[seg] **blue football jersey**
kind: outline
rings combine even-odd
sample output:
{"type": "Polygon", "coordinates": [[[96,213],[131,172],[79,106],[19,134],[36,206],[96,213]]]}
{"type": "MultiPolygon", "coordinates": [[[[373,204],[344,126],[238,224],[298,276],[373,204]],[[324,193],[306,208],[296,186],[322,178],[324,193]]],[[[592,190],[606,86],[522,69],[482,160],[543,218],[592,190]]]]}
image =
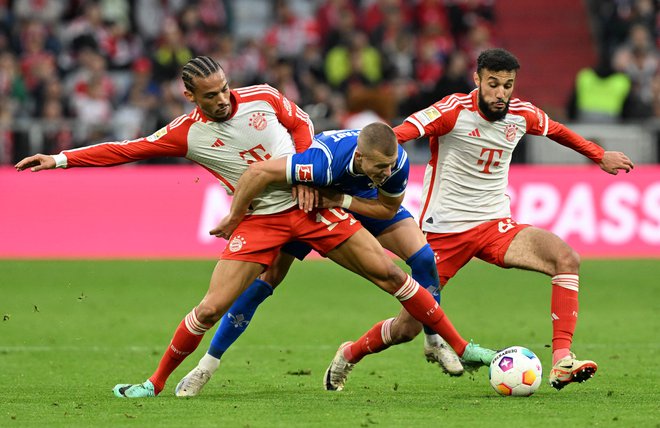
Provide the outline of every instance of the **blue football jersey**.
{"type": "Polygon", "coordinates": [[[311,145],[305,152],[290,155],[287,160],[287,181],[291,184],[308,184],[320,187],[331,187],[342,193],[365,198],[375,199],[379,191],[387,196],[396,197],[404,194],[407,183],[409,172],[409,163],[406,151],[399,145],[397,162],[392,170],[391,176],[378,187],[365,175],[356,173],[353,168],[353,162],[357,145],[359,130],[339,130],[337,131],[328,131],[315,135],[311,145]]]}

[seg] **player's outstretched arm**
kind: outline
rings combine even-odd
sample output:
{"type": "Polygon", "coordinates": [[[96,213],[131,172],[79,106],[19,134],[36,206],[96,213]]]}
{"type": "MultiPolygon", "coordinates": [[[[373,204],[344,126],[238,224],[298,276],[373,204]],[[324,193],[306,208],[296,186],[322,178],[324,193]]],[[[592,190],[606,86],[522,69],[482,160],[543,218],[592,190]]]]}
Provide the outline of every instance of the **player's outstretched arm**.
{"type": "Polygon", "coordinates": [[[609,151],[605,151],[602,159],[598,164],[602,170],[610,174],[617,175],[619,170],[623,170],[627,173],[631,171],[634,167],[633,163],[625,154],[621,152],[609,151]]]}
{"type": "Polygon", "coordinates": [[[49,155],[37,154],[36,155],[30,156],[23,159],[16,164],[15,167],[17,171],[22,171],[29,168],[33,172],[37,172],[43,170],[50,169],[54,169],[56,166],[56,162],[54,158],[49,155]]]}

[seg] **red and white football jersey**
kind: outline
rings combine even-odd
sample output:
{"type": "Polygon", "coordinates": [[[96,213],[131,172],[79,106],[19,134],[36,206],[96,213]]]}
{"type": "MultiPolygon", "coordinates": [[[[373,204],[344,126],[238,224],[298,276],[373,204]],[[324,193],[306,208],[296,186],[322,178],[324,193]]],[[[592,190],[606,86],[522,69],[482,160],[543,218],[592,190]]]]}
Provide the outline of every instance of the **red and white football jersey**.
{"type": "MultiPolygon", "coordinates": [[[[306,113],[272,87],[264,84],[231,90],[232,116],[225,121],[215,122],[207,119],[198,107],[189,114],[180,116],[150,136],[135,140],[104,143],[62,152],[62,156],[55,156],[59,167],[83,167],[116,165],[154,157],[184,157],[204,167],[217,178],[229,194],[233,194],[238,179],[251,163],[285,156],[305,150],[311,143],[314,132],[312,123],[306,113]]],[[[290,185],[283,184],[270,186],[252,202],[253,214],[269,214],[283,211],[295,205],[291,196],[290,185]]]]}
{"type": "Polygon", "coordinates": [[[425,109],[415,113],[394,129],[400,143],[425,136],[429,137],[431,157],[425,172],[420,217],[420,225],[423,231],[439,233],[462,232],[484,222],[510,216],[510,201],[506,192],[512,152],[525,133],[546,136],[581,153],[596,162],[601,160],[604,152],[601,147],[583,138],[559,123],[549,119],[545,113],[534,105],[516,98],[511,99],[508,113],[504,119],[492,122],[485,119],[478,109],[477,99],[478,93],[476,89],[469,94],[453,94],[425,109]]]}

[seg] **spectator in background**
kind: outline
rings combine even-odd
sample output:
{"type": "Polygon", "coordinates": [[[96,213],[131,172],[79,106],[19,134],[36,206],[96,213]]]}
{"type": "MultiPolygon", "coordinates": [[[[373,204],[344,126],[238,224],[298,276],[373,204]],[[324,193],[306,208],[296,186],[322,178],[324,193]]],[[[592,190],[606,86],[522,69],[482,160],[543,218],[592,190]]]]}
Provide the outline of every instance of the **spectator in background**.
{"type": "Polygon", "coordinates": [[[455,51],[448,56],[443,76],[438,80],[431,91],[422,94],[422,105],[418,106],[415,110],[420,110],[425,106],[430,105],[434,102],[445,97],[453,93],[461,93],[468,94],[474,88],[474,84],[469,79],[469,74],[468,61],[466,55],[460,51],[455,51]]]}
{"type": "Polygon", "coordinates": [[[442,0],[420,0],[416,5],[414,9],[414,15],[417,28],[423,28],[429,25],[436,25],[445,28],[450,28],[450,23],[447,10],[445,6],[445,2],[442,0]]]}
{"type": "Polygon", "coordinates": [[[85,48],[81,67],[72,83],[73,99],[73,107],[76,117],[80,122],[81,126],[76,129],[80,133],[76,135],[76,141],[90,141],[94,142],[109,137],[110,133],[108,127],[113,115],[113,105],[112,101],[115,94],[115,86],[114,82],[107,72],[107,64],[105,58],[98,53],[85,48]]]}
{"type": "Polygon", "coordinates": [[[317,9],[316,16],[316,26],[319,30],[319,40],[320,46],[325,46],[328,42],[327,38],[329,34],[335,33],[340,30],[343,15],[350,15],[354,23],[359,11],[352,0],[324,0],[317,9]]]}
{"type": "Polygon", "coordinates": [[[146,44],[149,45],[156,43],[163,31],[165,21],[179,14],[187,4],[186,0],[133,0],[133,11],[136,27],[141,35],[145,40],[146,44]]]}
{"type": "Polygon", "coordinates": [[[9,105],[13,105],[19,111],[25,110],[28,102],[28,91],[15,56],[11,51],[0,52],[0,98],[9,105]]]}
{"type": "Polygon", "coordinates": [[[653,116],[653,99],[652,82],[658,70],[658,58],[655,45],[648,28],[641,24],[636,24],[631,27],[627,43],[620,47],[615,54],[615,59],[618,70],[623,72],[629,76],[632,83],[632,103],[630,116],[636,118],[645,118],[653,116]]]}
{"type": "Polygon", "coordinates": [[[316,87],[324,82],[323,58],[321,54],[321,50],[320,45],[312,43],[308,43],[303,52],[296,60],[294,65],[295,75],[301,91],[301,103],[306,104],[312,102],[316,97],[314,93],[316,87]]]}
{"type": "Polygon", "coordinates": [[[60,0],[13,0],[13,10],[17,19],[24,20],[33,19],[50,25],[57,24],[64,12],[65,1],[60,0]]]}
{"type": "Polygon", "coordinates": [[[269,79],[268,83],[277,88],[290,100],[297,104],[299,104],[301,100],[301,92],[295,79],[294,78],[294,69],[290,60],[283,58],[277,59],[277,61],[273,70],[272,79],[269,79]]]}
{"type": "Polygon", "coordinates": [[[466,36],[459,39],[460,49],[466,53],[469,61],[468,68],[471,69],[476,69],[477,59],[482,51],[489,49],[493,47],[493,42],[491,36],[491,30],[486,21],[481,21],[469,28],[466,36]]]}
{"type": "Polygon", "coordinates": [[[73,133],[71,125],[66,119],[62,103],[57,99],[48,97],[45,101],[41,109],[42,113],[41,117],[43,120],[41,124],[42,140],[42,150],[49,152],[55,152],[59,153],[63,150],[68,150],[74,148],[74,142],[73,133]]]}
{"type": "Polygon", "coordinates": [[[371,35],[383,24],[389,11],[397,11],[401,17],[404,25],[410,25],[413,21],[413,14],[414,12],[409,1],[403,0],[374,0],[365,8],[360,21],[362,29],[371,35]]]}
{"type": "Polygon", "coordinates": [[[162,31],[161,36],[157,42],[157,47],[153,56],[154,68],[154,77],[156,81],[161,82],[169,81],[177,79],[180,73],[181,68],[194,56],[192,49],[185,44],[184,36],[177,22],[170,18],[165,20],[162,31]]]}
{"type": "Polygon", "coordinates": [[[135,139],[157,126],[157,115],[156,110],[159,105],[160,87],[152,78],[152,64],[148,58],[143,57],[133,63],[131,75],[132,79],[127,91],[121,98],[120,106],[113,118],[114,139],[118,141],[131,140],[135,139]]]}
{"type": "Polygon", "coordinates": [[[571,120],[576,120],[580,122],[610,123],[617,122],[629,115],[630,106],[631,84],[629,77],[625,74],[613,69],[610,57],[604,54],[596,67],[583,68],[577,74],[573,93],[569,101],[568,116],[571,120]]]}
{"type": "Polygon", "coordinates": [[[323,39],[324,43],[322,46],[323,53],[326,54],[333,48],[341,45],[346,46],[350,45],[352,36],[356,32],[361,30],[358,27],[358,17],[355,15],[350,13],[346,13],[339,16],[339,20],[335,27],[329,31],[327,33],[323,39]]]}
{"type": "Polygon", "coordinates": [[[327,84],[321,83],[316,83],[311,90],[311,96],[307,104],[302,107],[307,112],[315,126],[315,130],[321,132],[328,130],[343,128],[340,124],[342,117],[345,111],[344,98],[332,92],[331,88],[327,84]]]}
{"type": "Polygon", "coordinates": [[[495,23],[494,8],[494,4],[495,0],[450,0],[446,3],[448,10],[448,16],[451,23],[451,29],[452,33],[457,40],[463,39],[474,28],[481,24],[485,24],[489,26],[495,23]]]}
{"type": "Polygon", "coordinates": [[[413,66],[415,59],[415,38],[411,29],[398,9],[392,7],[388,7],[383,10],[384,15],[381,23],[371,34],[371,39],[378,50],[382,53],[383,61],[383,71],[384,75],[387,79],[400,78],[413,78],[414,71],[413,66]]]}
{"type": "Polygon", "coordinates": [[[11,100],[0,96],[0,165],[5,164],[9,164],[14,160],[15,136],[13,130],[13,114],[11,110],[11,100]]]}
{"type": "Polygon", "coordinates": [[[35,20],[24,22],[20,32],[20,46],[19,44],[21,74],[29,91],[34,91],[41,81],[53,73],[56,65],[56,56],[54,50],[47,48],[47,43],[53,45],[57,43],[55,41],[49,42],[50,37],[47,29],[44,24],[35,20]]]}
{"type": "Polygon", "coordinates": [[[98,1],[102,20],[111,23],[119,23],[125,28],[130,28],[130,18],[131,8],[133,1],[131,0],[92,0],[94,1],[98,1]]]}
{"type": "Polygon", "coordinates": [[[129,23],[120,20],[108,22],[106,37],[101,41],[100,52],[107,58],[109,69],[114,70],[125,70],[130,69],[131,65],[143,52],[143,47],[141,41],[130,30],[129,23]]]}
{"type": "Polygon", "coordinates": [[[305,19],[297,16],[286,0],[279,0],[275,2],[275,11],[276,21],[268,30],[264,39],[265,44],[276,53],[273,54],[278,58],[284,58],[292,60],[302,52],[306,43],[318,41],[318,33],[314,21],[305,19]]]}
{"type": "Polygon", "coordinates": [[[99,51],[101,46],[105,44],[105,40],[108,36],[108,32],[104,25],[100,6],[98,2],[91,1],[83,3],[83,13],[77,16],[63,27],[61,38],[64,48],[63,52],[65,65],[66,70],[74,67],[68,63],[75,62],[76,53],[85,48],[88,48],[99,51]]]}
{"type": "Polygon", "coordinates": [[[455,44],[449,33],[440,25],[435,25],[432,23],[428,23],[421,29],[421,33],[417,40],[417,51],[415,67],[415,79],[418,83],[422,92],[429,92],[444,73],[444,63],[449,56],[455,49],[455,44]]]}
{"type": "Polygon", "coordinates": [[[358,31],[352,34],[350,45],[337,45],[328,51],[325,62],[325,76],[330,85],[341,91],[349,91],[351,86],[370,86],[378,83],[382,79],[381,58],[380,52],[370,44],[367,35],[363,32],[358,31]]]}
{"type": "Polygon", "coordinates": [[[41,85],[36,90],[34,98],[35,99],[34,114],[38,117],[45,117],[45,105],[52,102],[60,104],[60,110],[63,117],[70,119],[74,117],[74,113],[70,102],[70,98],[65,94],[62,82],[57,75],[53,75],[41,82],[41,85]]]}

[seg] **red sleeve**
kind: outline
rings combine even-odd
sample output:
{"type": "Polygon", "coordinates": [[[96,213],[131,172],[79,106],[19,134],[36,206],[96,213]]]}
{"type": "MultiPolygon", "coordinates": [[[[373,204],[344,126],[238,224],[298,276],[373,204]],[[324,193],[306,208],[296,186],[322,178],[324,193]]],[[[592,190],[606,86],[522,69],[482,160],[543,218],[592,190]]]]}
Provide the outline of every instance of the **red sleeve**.
{"type": "Polygon", "coordinates": [[[287,99],[284,95],[280,94],[280,98],[268,98],[275,111],[279,121],[290,133],[294,142],[295,148],[297,153],[301,153],[310,147],[314,133],[313,125],[309,117],[299,106],[287,99]]]}
{"type": "Polygon", "coordinates": [[[560,123],[554,121],[549,119],[547,137],[557,142],[578,152],[592,160],[593,162],[598,163],[602,160],[605,150],[597,144],[587,140],[581,136],[560,123]]]}
{"type": "Polygon", "coordinates": [[[118,142],[109,142],[61,152],[67,157],[67,168],[74,167],[87,167],[112,166],[136,161],[156,157],[185,157],[187,152],[187,137],[189,128],[195,122],[185,116],[180,116],[165,127],[150,136],[137,139],[118,142]]]}
{"type": "Polygon", "coordinates": [[[408,141],[416,139],[420,137],[420,133],[416,126],[410,122],[406,121],[405,122],[393,128],[395,134],[399,143],[402,144],[408,141]]]}
{"type": "Polygon", "coordinates": [[[450,132],[455,125],[459,113],[463,107],[457,100],[457,95],[455,94],[446,97],[430,106],[407,117],[404,123],[394,128],[398,140],[400,144],[412,139],[416,139],[425,136],[441,136],[450,132]]]}
{"type": "Polygon", "coordinates": [[[597,163],[601,161],[604,153],[604,149],[598,145],[585,139],[581,136],[561,124],[550,119],[544,111],[528,102],[524,102],[520,100],[515,100],[512,104],[512,111],[515,109],[517,113],[524,116],[527,124],[526,132],[532,135],[544,135],[556,142],[574,150],[597,163]]]}

